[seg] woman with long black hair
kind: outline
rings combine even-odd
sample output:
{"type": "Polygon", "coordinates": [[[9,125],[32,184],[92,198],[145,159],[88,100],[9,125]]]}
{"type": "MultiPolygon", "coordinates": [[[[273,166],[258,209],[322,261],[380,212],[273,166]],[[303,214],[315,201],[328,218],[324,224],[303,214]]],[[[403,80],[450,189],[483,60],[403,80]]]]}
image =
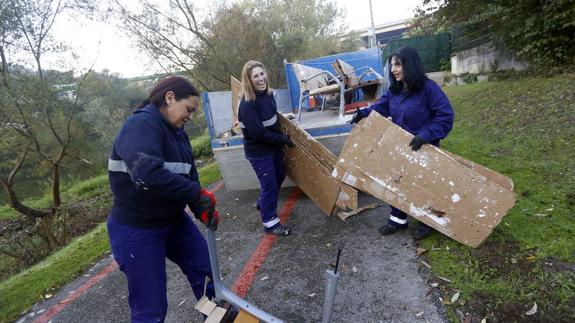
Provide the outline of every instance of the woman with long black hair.
{"type": "MultiPolygon", "coordinates": [[[[415,151],[419,150],[425,143],[439,146],[439,142],[447,136],[453,126],[454,118],[453,110],[446,95],[436,83],[426,77],[423,65],[417,51],[410,47],[402,47],[391,53],[388,58],[390,86],[388,90],[377,103],[363,110],[358,110],[350,122],[355,124],[374,110],[386,117],[391,117],[392,122],[414,135],[409,145],[415,151]]],[[[391,212],[387,223],[380,227],[379,232],[383,235],[389,235],[408,227],[407,215],[391,205],[391,212]]],[[[428,236],[433,230],[422,222],[414,234],[415,239],[422,239],[428,236]]]]}

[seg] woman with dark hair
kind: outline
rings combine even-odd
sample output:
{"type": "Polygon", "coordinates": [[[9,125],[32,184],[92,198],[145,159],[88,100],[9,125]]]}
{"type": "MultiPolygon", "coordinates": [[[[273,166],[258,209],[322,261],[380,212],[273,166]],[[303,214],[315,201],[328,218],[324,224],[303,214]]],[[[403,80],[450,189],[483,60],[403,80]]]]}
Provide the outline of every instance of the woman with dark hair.
{"type": "Polygon", "coordinates": [[[259,197],[256,203],[257,207],[260,212],[265,233],[280,236],[286,236],[290,234],[290,229],[281,223],[277,213],[278,197],[281,185],[285,178],[285,169],[282,148],[285,145],[291,148],[295,146],[288,136],[281,132],[277,118],[277,110],[276,103],[268,82],[266,69],[261,62],[251,60],[244,65],[241,76],[242,82],[242,98],[239,106],[238,117],[243,136],[245,155],[252,166],[258,178],[261,188],[259,197]]]}
{"type": "MultiPolygon", "coordinates": [[[[408,145],[416,152],[425,144],[439,145],[439,141],[447,136],[453,125],[454,113],[447,97],[438,85],[426,77],[421,60],[415,48],[403,47],[391,53],[388,58],[390,86],[388,90],[377,103],[363,110],[358,110],[350,122],[355,124],[374,110],[386,117],[390,117],[393,122],[415,136],[408,145]]],[[[408,227],[407,215],[399,209],[391,206],[391,213],[388,222],[379,228],[379,232],[383,235],[389,235],[408,227]]],[[[422,239],[428,236],[433,230],[422,222],[414,234],[415,239],[422,239]]]]}
{"type": "MultiPolygon", "coordinates": [[[[179,77],[168,77],[157,83],[147,98],[126,121],[115,140],[108,165],[109,182],[114,196],[113,204],[107,225],[111,248],[115,259],[127,278],[132,322],[163,322],[167,312],[166,279],[166,258],[176,263],[187,277],[196,298],[200,298],[204,292],[205,279],[212,276],[206,241],[185,210],[188,205],[195,217],[212,229],[217,229],[219,215],[215,208],[216,202],[212,193],[201,188],[189,139],[183,128],[199,105],[199,93],[186,79],[179,77]]],[[[210,298],[214,296],[213,283],[207,285],[206,294],[210,298]]]]}

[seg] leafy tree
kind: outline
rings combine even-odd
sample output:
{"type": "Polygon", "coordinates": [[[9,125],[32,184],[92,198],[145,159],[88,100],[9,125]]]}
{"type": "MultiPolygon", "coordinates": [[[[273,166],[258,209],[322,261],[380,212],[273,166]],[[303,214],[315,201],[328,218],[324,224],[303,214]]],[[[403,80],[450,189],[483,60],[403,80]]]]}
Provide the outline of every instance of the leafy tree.
{"type": "Polygon", "coordinates": [[[237,3],[213,5],[208,16],[202,17],[200,9],[186,0],[170,0],[165,8],[144,0],[139,10],[131,10],[116,0],[116,4],[124,26],[134,37],[139,48],[151,54],[166,70],[179,70],[184,71],[205,90],[216,90],[229,89],[229,75],[239,76],[243,65],[249,59],[261,60],[268,68],[271,81],[274,86],[283,85],[284,79],[283,59],[290,61],[336,52],[342,47],[335,37],[342,31],[341,12],[333,3],[326,0],[307,1],[303,0],[268,0],[264,1],[246,0],[237,3]]]}
{"type": "Polygon", "coordinates": [[[561,66],[574,63],[575,55],[575,47],[571,45],[575,31],[575,2],[571,0],[520,0],[516,1],[496,0],[479,1],[469,0],[425,0],[419,10],[420,19],[419,25],[426,26],[431,25],[437,28],[452,27],[456,25],[461,25],[468,30],[485,30],[489,33],[494,44],[498,47],[508,50],[518,58],[528,61],[534,66],[561,66]]]}
{"type": "Polygon", "coordinates": [[[48,250],[53,250],[67,241],[67,233],[64,225],[61,230],[55,231],[55,219],[59,215],[62,202],[60,192],[62,167],[69,161],[69,153],[74,141],[83,134],[84,129],[76,123],[79,113],[85,105],[93,99],[83,91],[83,81],[87,78],[74,79],[72,74],[46,70],[42,63],[45,53],[59,53],[67,48],[50,37],[55,20],[68,10],[93,10],[90,1],[64,0],[5,0],[0,7],[0,15],[3,19],[0,25],[0,52],[2,79],[0,86],[0,131],[10,154],[2,154],[3,171],[0,182],[9,199],[9,205],[18,212],[36,221],[39,230],[37,232],[46,244],[48,250]],[[48,175],[50,179],[52,205],[47,209],[38,209],[26,205],[18,198],[15,186],[18,174],[26,165],[41,175],[48,175]]]}

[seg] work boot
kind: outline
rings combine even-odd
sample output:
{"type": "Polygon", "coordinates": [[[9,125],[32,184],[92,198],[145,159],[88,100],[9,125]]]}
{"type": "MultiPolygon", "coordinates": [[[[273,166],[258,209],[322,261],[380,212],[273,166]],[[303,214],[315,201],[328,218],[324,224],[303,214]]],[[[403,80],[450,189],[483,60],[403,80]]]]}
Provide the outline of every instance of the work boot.
{"type": "Polygon", "coordinates": [[[379,228],[379,233],[384,236],[390,235],[396,233],[397,231],[406,229],[408,227],[407,224],[398,226],[388,223],[386,223],[379,228]]]}
{"type": "Polygon", "coordinates": [[[427,237],[433,232],[433,228],[421,222],[417,230],[413,232],[412,236],[413,234],[414,239],[419,240],[425,239],[427,237]]]}
{"type": "Polygon", "coordinates": [[[266,234],[270,234],[278,236],[288,236],[291,232],[291,230],[287,227],[280,223],[278,224],[272,228],[266,228],[265,231],[266,234]]]}

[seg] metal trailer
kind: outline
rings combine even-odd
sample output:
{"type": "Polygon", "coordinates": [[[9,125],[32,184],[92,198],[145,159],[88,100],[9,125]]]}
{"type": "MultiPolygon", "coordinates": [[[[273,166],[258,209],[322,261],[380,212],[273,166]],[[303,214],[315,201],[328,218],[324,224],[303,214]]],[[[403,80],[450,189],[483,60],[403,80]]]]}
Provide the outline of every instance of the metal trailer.
{"type": "MultiPolygon", "coordinates": [[[[259,189],[257,177],[245,157],[243,147],[243,137],[240,135],[223,137],[232,127],[232,98],[231,91],[203,92],[203,106],[211,142],[211,146],[227,190],[259,189]]],[[[293,121],[321,143],[333,153],[338,156],[351,130],[351,126],[347,123],[352,116],[340,116],[339,107],[334,110],[325,109],[324,111],[303,109],[301,119],[293,121]]],[[[379,47],[357,51],[304,60],[297,63],[335,73],[332,64],[336,59],[340,59],[358,69],[365,67],[370,67],[378,73],[384,75],[384,66],[379,47]]],[[[296,78],[291,63],[285,63],[285,70],[288,89],[276,89],[274,95],[280,113],[292,113],[297,112],[300,99],[299,83],[296,78]]],[[[282,186],[292,186],[295,184],[287,178],[282,186]]]]}

